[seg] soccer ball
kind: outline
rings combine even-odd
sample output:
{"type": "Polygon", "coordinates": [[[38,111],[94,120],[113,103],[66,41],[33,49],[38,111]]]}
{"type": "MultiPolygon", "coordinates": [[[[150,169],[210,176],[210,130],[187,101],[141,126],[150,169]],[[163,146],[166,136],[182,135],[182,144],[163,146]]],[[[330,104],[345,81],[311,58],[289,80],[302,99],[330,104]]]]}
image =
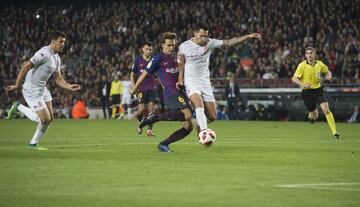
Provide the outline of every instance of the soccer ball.
{"type": "Polygon", "coordinates": [[[210,146],[214,143],[216,139],[216,135],[214,131],[210,129],[203,129],[205,130],[201,130],[198,135],[199,141],[202,145],[209,147],[210,146]]]}

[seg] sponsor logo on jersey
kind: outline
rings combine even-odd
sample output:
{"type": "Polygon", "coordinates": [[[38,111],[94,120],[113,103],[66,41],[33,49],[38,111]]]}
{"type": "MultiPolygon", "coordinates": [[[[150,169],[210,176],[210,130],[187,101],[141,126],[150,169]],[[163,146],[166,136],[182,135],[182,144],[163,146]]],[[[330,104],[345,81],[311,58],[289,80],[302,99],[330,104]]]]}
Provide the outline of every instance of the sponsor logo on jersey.
{"type": "Polygon", "coordinates": [[[168,73],[178,73],[179,71],[180,70],[176,67],[177,68],[166,68],[165,72],[166,71],[168,73]]]}

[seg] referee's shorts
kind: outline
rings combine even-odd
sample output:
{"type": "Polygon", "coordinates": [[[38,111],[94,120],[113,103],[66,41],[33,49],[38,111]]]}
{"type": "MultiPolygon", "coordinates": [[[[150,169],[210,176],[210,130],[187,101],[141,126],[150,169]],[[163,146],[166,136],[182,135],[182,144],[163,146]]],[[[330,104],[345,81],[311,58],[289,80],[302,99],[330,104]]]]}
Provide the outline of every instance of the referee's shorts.
{"type": "Polygon", "coordinates": [[[302,94],[301,94],[306,107],[310,113],[316,109],[316,104],[320,104],[326,102],[328,102],[328,100],[326,96],[326,94],[322,87],[318,87],[320,88],[314,89],[302,90],[302,94]]]}

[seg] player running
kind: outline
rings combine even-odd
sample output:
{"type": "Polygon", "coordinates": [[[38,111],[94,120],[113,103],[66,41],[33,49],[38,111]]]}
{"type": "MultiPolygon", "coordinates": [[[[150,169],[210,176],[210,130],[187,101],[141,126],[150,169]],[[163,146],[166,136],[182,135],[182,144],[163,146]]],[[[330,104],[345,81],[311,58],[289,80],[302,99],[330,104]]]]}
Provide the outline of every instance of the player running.
{"type": "Polygon", "coordinates": [[[38,123],[35,133],[28,145],[28,149],[33,150],[48,150],[44,147],[41,147],[38,143],[40,139],[46,132],[50,124],[54,120],[52,102],[52,97],[46,86],[47,82],[51,75],[53,75],[56,83],[61,87],[73,91],[80,90],[80,85],[76,84],[70,84],[66,82],[61,74],[61,60],[58,53],[62,51],[65,45],[66,35],[60,31],[56,31],[51,34],[51,41],[50,45],[42,47],[30,60],[24,63],[17,77],[15,85],[9,85],[4,89],[8,91],[13,91],[18,89],[24,77],[25,77],[25,81],[23,85],[22,92],[23,96],[29,107],[24,106],[17,101],[14,103],[8,112],[8,118],[11,119],[16,111],[20,111],[31,120],[38,123]]]}

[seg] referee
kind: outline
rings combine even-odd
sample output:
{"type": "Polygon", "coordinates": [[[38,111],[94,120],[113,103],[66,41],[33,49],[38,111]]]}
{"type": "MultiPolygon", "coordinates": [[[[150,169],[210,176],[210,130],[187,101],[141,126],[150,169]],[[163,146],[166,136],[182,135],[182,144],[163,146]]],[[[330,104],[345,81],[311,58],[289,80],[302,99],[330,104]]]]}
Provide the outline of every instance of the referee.
{"type": "Polygon", "coordinates": [[[317,103],[320,104],[320,107],[325,115],[328,124],[334,137],[335,138],[339,138],[340,134],[337,132],[334,118],[329,108],[328,101],[325,93],[320,83],[321,76],[322,74],[326,75],[326,80],[331,80],[332,75],[327,66],[321,61],[315,59],[316,55],[316,50],[312,47],[307,47],[305,50],[305,54],[306,60],[305,60],[298,64],[296,71],[292,78],[292,81],[302,88],[302,97],[305,104],[309,112],[308,118],[312,124],[318,117],[318,112],[316,106],[317,103]]]}

